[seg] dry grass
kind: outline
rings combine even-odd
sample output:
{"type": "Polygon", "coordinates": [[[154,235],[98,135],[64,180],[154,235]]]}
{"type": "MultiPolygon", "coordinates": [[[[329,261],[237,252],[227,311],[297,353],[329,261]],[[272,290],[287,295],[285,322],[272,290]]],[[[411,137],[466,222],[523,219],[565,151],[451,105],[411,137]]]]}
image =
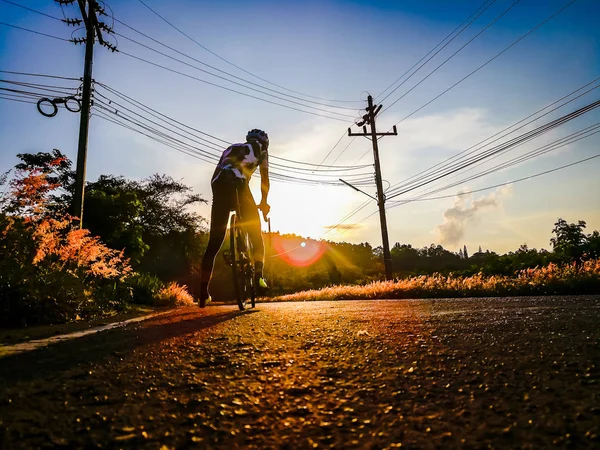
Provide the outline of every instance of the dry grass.
{"type": "Polygon", "coordinates": [[[187,290],[187,286],[182,286],[174,282],[173,281],[159,291],[155,299],[155,306],[190,306],[195,303],[193,298],[187,290]]]}
{"type": "Polygon", "coordinates": [[[317,290],[310,290],[263,300],[272,301],[342,300],[349,299],[387,299],[420,298],[474,297],[566,294],[587,294],[600,293],[600,260],[590,260],[577,265],[573,264],[559,265],[553,264],[540,268],[528,269],[518,272],[512,277],[495,275],[486,277],[482,273],[468,277],[446,276],[439,274],[428,276],[417,276],[395,281],[380,281],[364,285],[346,286],[342,285],[327,287],[317,290]]]}

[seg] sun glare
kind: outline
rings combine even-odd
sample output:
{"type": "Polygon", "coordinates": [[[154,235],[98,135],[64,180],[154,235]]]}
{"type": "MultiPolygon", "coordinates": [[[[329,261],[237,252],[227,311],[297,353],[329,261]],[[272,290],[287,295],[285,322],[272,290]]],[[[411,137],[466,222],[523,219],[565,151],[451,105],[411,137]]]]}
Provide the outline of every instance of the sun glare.
{"type": "MultiPolygon", "coordinates": [[[[269,199],[272,231],[278,231],[284,234],[295,234],[306,238],[321,239],[332,239],[335,233],[327,233],[327,227],[338,223],[354,206],[345,195],[346,192],[337,187],[330,187],[295,185],[280,183],[272,184],[269,199]]],[[[344,233],[345,240],[349,237],[351,233],[344,233]]],[[[255,194],[255,198],[260,198],[260,194],[255,194]]],[[[307,241],[306,248],[311,245],[307,241]]]]}
{"type": "Polygon", "coordinates": [[[325,250],[325,246],[320,241],[312,241],[306,242],[299,239],[295,239],[288,237],[283,238],[274,234],[272,243],[275,254],[289,264],[298,267],[308,266],[318,261],[322,256],[325,250]]]}

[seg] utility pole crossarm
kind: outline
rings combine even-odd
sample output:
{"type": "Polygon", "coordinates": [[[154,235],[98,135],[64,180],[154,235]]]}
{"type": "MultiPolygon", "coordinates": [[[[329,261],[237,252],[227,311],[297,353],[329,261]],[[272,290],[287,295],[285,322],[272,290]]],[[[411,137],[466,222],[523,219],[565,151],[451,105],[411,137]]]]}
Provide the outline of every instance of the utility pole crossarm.
{"type": "MultiPolygon", "coordinates": [[[[361,136],[366,137],[371,135],[372,134],[366,131],[366,127],[363,126],[363,133],[353,133],[351,132],[351,128],[348,128],[348,136],[361,136]]],[[[394,135],[394,136],[398,134],[397,131],[396,125],[394,125],[393,128],[393,132],[380,132],[376,133],[378,137],[379,136],[390,136],[394,135]]]]}

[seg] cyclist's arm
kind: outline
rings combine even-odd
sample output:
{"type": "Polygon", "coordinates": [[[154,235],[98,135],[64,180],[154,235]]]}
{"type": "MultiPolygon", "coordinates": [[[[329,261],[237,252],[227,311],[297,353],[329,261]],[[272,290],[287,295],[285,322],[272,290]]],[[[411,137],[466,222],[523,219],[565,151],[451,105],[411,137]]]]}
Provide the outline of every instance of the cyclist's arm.
{"type": "Polygon", "coordinates": [[[264,215],[268,214],[268,205],[267,200],[268,194],[270,187],[269,175],[268,170],[268,161],[266,158],[260,165],[259,167],[261,179],[261,199],[260,206],[264,207],[265,205],[267,208],[265,212],[263,207],[264,215]]]}

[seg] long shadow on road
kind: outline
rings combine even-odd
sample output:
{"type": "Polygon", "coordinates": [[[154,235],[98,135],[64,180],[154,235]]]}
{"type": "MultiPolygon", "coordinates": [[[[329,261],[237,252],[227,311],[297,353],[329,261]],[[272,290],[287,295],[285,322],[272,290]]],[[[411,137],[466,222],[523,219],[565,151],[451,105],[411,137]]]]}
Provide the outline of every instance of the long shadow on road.
{"type": "Polygon", "coordinates": [[[13,382],[54,377],[57,373],[91,363],[98,363],[110,357],[121,357],[140,347],[191,334],[241,316],[258,312],[257,310],[237,311],[230,311],[208,315],[201,311],[177,310],[172,313],[131,326],[107,331],[59,343],[43,349],[5,357],[0,359],[0,385],[4,387],[13,382]]]}

